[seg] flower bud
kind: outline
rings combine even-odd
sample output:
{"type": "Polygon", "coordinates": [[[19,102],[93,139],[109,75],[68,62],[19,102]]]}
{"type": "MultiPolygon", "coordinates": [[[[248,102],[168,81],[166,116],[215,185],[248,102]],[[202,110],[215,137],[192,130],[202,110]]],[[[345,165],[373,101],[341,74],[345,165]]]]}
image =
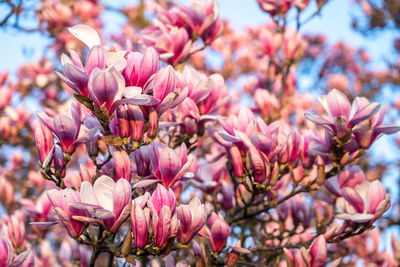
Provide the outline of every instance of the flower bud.
{"type": "Polygon", "coordinates": [[[131,136],[133,141],[137,141],[137,142],[141,141],[143,137],[144,125],[145,125],[143,113],[140,107],[132,105],[128,105],[128,109],[129,123],[131,136]]]}
{"type": "Polygon", "coordinates": [[[129,121],[129,117],[127,107],[124,105],[119,105],[116,110],[118,125],[119,133],[120,137],[125,138],[129,137],[131,133],[130,128],[129,121]]]}
{"type": "Polygon", "coordinates": [[[131,181],[132,173],[132,166],[131,161],[128,154],[123,150],[116,150],[114,153],[114,165],[115,171],[114,180],[116,181],[122,178],[128,181],[129,182],[131,181]]]}
{"type": "Polygon", "coordinates": [[[43,124],[38,120],[35,120],[34,125],[34,137],[37,149],[38,149],[40,161],[43,164],[51,151],[54,145],[53,135],[51,131],[43,124]]]}

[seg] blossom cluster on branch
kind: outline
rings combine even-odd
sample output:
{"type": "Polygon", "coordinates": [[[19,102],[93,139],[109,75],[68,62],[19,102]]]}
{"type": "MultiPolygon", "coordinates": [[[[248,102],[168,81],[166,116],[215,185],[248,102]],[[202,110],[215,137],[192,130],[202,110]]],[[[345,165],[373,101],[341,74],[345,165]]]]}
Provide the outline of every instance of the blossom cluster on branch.
{"type": "Polygon", "coordinates": [[[218,3],[214,0],[192,0],[188,5],[166,1],[140,1],[138,6],[117,9],[95,1],[43,1],[36,9],[39,31],[48,34],[55,41],[50,46],[60,60],[55,62],[45,56],[38,62],[24,65],[18,70],[16,83],[5,73],[0,74],[0,144],[2,151],[0,173],[0,215],[0,266],[225,266],[352,266],[361,262],[365,265],[394,267],[400,264],[400,243],[394,234],[391,238],[392,250],[381,251],[381,235],[390,225],[400,225],[398,199],[392,200],[382,181],[384,171],[368,160],[370,148],[379,137],[396,133],[400,127],[384,123],[390,120],[392,111],[372,99],[384,85],[398,83],[398,73],[389,68],[386,73],[370,70],[367,52],[339,43],[330,47],[322,36],[300,34],[301,25],[320,13],[327,1],[317,1],[314,15],[303,20],[303,10],[309,8],[309,1],[293,0],[257,0],[258,5],[270,18],[269,22],[242,33],[235,31],[218,13],[218,3]],[[117,12],[127,19],[120,33],[113,33],[110,44],[102,33],[101,13],[105,11],[117,12]],[[311,76],[306,71],[320,66],[315,85],[324,91],[315,103],[311,94],[299,90],[298,78],[311,76]],[[297,12],[295,27],[288,24],[289,12],[297,12]],[[145,12],[152,12],[153,22],[149,21],[145,12]],[[18,97],[22,105],[11,103],[18,97]],[[33,105],[40,106],[34,115],[33,105]]]}

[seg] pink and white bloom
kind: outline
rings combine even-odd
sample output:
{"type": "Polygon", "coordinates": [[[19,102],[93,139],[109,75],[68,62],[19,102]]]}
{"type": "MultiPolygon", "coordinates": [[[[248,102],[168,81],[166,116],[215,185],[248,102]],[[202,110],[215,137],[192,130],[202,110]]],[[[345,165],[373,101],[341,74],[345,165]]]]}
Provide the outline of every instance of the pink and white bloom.
{"type": "Polygon", "coordinates": [[[153,193],[150,200],[147,202],[147,206],[150,208],[153,233],[155,243],[158,248],[163,248],[169,238],[176,235],[179,225],[178,219],[176,214],[174,214],[176,206],[176,201],[174,193],[171,189],[167,189],[163,186],[159,184],[156,189],[153,193]]]}
{"type": "Polygon", "coordinates": [[[136,247],[140,248],[144,248],[148,240],[148,234],[150,223],[150,209],[146,207],[144,208],[136,201],[134,201],[132,205],[131,216],[132,233],[134,238],[136,247]]]}
{"type": "MultiPolygon", "coordinates": [[[[370,147],[374,141],[378,139],[381,136],[385,134],[393,134],[400,131],[400,127],[393,125],[382,125],[383,120],[384,116],[384,110],[382,107],[378,112],[363,122],[359,124],[354,128],[353,132],[358,145],[362,148],[366,149],[370,147]]],[[[367,99],[362,97],[359,102],[359,107],[362,108],[368,106],[369,102],[367,99]]]]}
{"type": "Polygon", "coordinates": [[[201,204],[200,199],[195,196],[189,203],[188,205],[180,204],[177,209],[177,213],[178,219],[180,223],[180,227],[178,231],[178,238],[181,242],[186,244],[190,242],[194,236],[198,233],[205,224],[207,219],[207,210],[205,205],[201,204]]]}
{"type": "Polygon", "coordinates": [[[91,140],[97,135],[98,129],[94,128],[87,132],[80,134],[82,119],[80,113],[77,108],[73,103],[71,106],[71,115],[69,116],[62,114],[58,114],[51,118],[45,113],[41,111],[37,113],[38,117],[42,123],[48,127],[58,139],[59,141],[57,144],[61,147],[64,153],[73,153],[77,145],[87,142],[91,140]]]}
{"type": "Polygon", "coordinates": [[[357,165],[352,165],[354,166],[346,166],[340,174],[331,178],[324,183],[327,189],[332,193],[338,196],[342,196],[342,189],[345,187],[349,187],[354,188],[365,181],[365,177],[364,173],[361,168],[357,165]]]}
{"type": "Polygon", "coordinates": [[[155,25],[144,29],[141,33],[142,40],[145,45],[149,47],[153,47],[159,54],[161,59],[174,66],[178,64],[189,55],[190,50],[192,46],[192,42],[188,33],[185,28],[181,28],[171,25],[167,25],[156,19],[155,18],[153,25],[155,25]]]}
{"type": "Polygon", "coordinates": [[[336,207],[339,213],[336,217],[340,219],[348,220],[355,223],[366,223],[370,225],[381,216],[384,212],[388,210],[390,206],[390,198],[388,194],[380,181],[376,180],[372,182],[365,181],[354,188],[348,187],[344,187],[342,190],[343,197],[338,198],[336,202],[336,207]]]}
{"type": "Polygon", "coordinates": [[[35,142],[38,150],[40,161],[43,165],[47,158],[52,156],[51,152],[53,148],[54,144],[54,138],[52,132],[42,123],[38,120],[35,120],[33,129],[35,142]]]}
{"type": "Polygon", "coordinates": [[[120,179],[124,179],[130,182],[132,177],[132,163],[130,159],[128,154],[123,150],[119,149],[114,151],[113,159],[114,163],[114,167],[115,171],[114,180],[117,181],[120,179]]]}
{"type": "Polygon", "coordinates": [[[365,101],[357,97],[352,104],[343,93],[333,88],[327,95],[319,97],[319,101],[322,105],[327,113],[328,117],[317,115],[306,114],[307,119],[315,123],[324,127],[335,135],[341,138],[350,130],[352,130],[354,126],[370,118],[379,110],[380,104],[376,102],[370,103],[364,103],[365,101]]]}
{"type": "Polygon", "coordinates": [[[140,87],[145,92],[153,80],[155,75],[158,71],[159,67],[159,58],[157,53],[154,48],[150,47],[145,50],[145,53],[135,52],[128,52],[126,55],[127,65],[121,74],[124,76],[125,80],[127,86],[131,86],[140,87]]]}
{"type": "MultiPolygon", "coordinates": [[[[176,3],[180,10],[177,14],[183,22],[183,24],[191,35],[195,34],[196,36],[200,36],[203,40],[207,40],[211,32],[215,31],[220,32],[221,30],[221,24],[220,20],[218,16],[218,4],[213,0],[206,0],[205,2],[201,0],[191,0],[188,6],[185,6],[179,3],[176,3]]],[[[208,44],[213,40],[209,40],[208,44]]]]}
{"type": "Polygon", "coordinates": [[[185,99],[188,93],[188,88],[186,87],[181,90],[177,88],[177,78],[174,69],[169,65],[163,68],[158,72],[154,78],[154,82],[152,90],[154,97],[160,102],[154,106],[155,110],[157,111],[157,115],[160,117],[164,112],[177,106],[185,99]]]}
{"type": "Polygon", "coordinates": [[[291,250],[285,248],[283,249],[288,266],[299,267],[305,266],[316,267],[321,267],[325,266],[327,258],[327,244],[325,239],[323,235],[319,235],[313,242],[308,250],[303,247],[295,252],[293,249],[291,250]]]}
{"type": "Polygon", "coordinates": [[[275,14],[285,13],[290,9],[292,0],[257,0],[258,3],[260,7],[263,11],[268,13],[272,16],[277,15],[275,14]]]}
{"type": "Polygon", "coordinates": [[[79,193],[70,188],[62,190],[52,189],[47,192],[48,197],[52,205],[60,220],[63,224],[72,238],[76,238],[80,236],[87,224],[86,222],[79,221],[72,218],[75,216],[87,216],[87,211],[79,209],[71,205],[71,203],[80,202],[81,200],[79,193]]]}
{"type": "Polygon", "coordinates": [[[121,74],[112,66],[104,70],[98,68],[94,68],[89,78],[88,85],[88,89],[89,95],[94,104],[100,108],[104,108],[108,113],[109,117],[113,113],[118,106],[122,104],[141,105],[156,105],[159,101],[150,95],[142,94],[142,89],[137,87],[125,87],[125,81],[121,74]],[[121,99],[122,95],[126,98],[121,99]]]}
{"type": "Polygon", "coordinates": [[[183,144],[175,150],[168,147],[162,143],[155,143],[155,141],[152,145],[152,150],[150,154],[150,160],[152,168],[152,173],[153,177],[157,179],[163,183],[167,187],[172,187],[175,183],[184,178],[189,177],[187,174],[193,160],[188,159],[188,155],[187,149],[185,144],[183,144]]]}
{"type": "Polygon", "coordinates": [[[22,211],[18,210],[15,213],[10,216],[5,216],[1,219],[0,224],[0,229],[2,234],[8,238],[8,239],[14,247],[21,249],[25,249],[25,242],[26,238],[25,233],[25,214],[22,213],[22,211]]]}
{"type": "Polygon", "coordinates": [[[202,235],[206,237],[209,241],[211,245],[212,250],[215,252],[220,252],[223,248],[230,234],[230,226],[226,223],[224,219],[220,214],[212,213],[212,214],[208,220],[210,226],[210,230],[208,227],[204,227],[202,235]]]}
{"type": "Polygon", "coordinates": [[[27,250],[15,256],[15,252],[13,246],[8,238],[1,234],[0,235],[0,266],[9,267],[15,267],[20,266],[33,267],[34,265],[34,260],[33,255],[30,250],[27,250]]]}
{"type": "Polygon", "coordinates": [[[102,224],[110,231],[113,232],[117,230],[122,222],[126,219],[130,212],[131,208],[131,186],[128,181],[124,179],[119,179],[116,183],[112,178],[102,175],[104,176],[98,177],[93,185],[86,181],[82,182],[79,195],[81,200],[79,203],[75,203],[76,207],[85,208],[91,213],[94,218],[101,220],[102,224]]]}

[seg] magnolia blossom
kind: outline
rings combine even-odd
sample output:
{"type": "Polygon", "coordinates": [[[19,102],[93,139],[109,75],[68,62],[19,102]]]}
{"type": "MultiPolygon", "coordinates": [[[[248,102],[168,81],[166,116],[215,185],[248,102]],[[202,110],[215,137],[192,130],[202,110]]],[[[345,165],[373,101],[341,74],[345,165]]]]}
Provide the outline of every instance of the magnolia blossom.
{"type": "Polygon", "coordinates": [[[73,218],[75,216],[86,216],[87,212],[71,205],[71,203],[80,202],[81,200],[79,193],[70,188],[62,190],[52,189],[48,191],[47,195],[52,205],[60,220],[63,224],[67,230],[71,237],[76,238],[80,236],[84,229],[87,223],[85,222],[79,221],[73,218]]]}
{"type": "Polygon", "coordinates": [[[144,248],[148,240],[148,235],[150,223],[150,209],[146,207],[146,208],[141,207],[136,201],[133,202],[131,213],[131,219],[132,231],[135,242],[136,247],[140,248],[144,248]]]}
{"type": "Polygon", "coordinates": [[[153,92],[153,96],[160,102],[154,105],[158,116],[161,116],[164,112],[177,106],[185,99],[188,93],[188,88],[186,87],[180,90],[176,87],[176,76],[175,72],[171,66],[167,66],[159,71],[154,78],[154,82],[152,90],[153,92]]]}
{"type": "Polygon", "coordinates": [[[152,175],[148,176],[143,180],[137,183],[134,187],[142,186],[146,186],[153,183],[162,182],[167,187],[171,187],[180,180],[191,177],[188,171],[193,160],[187,158],[187,147],[183,144],[175,150],[168,147],[164,144],[154,142],[150,148],[143,148],[135,152],[135,158],[138,171],[139,169],[139,174],[146,174],[150,169],[150,165],[152,175]]]}
{"type": "Polygon", "coordinates": [[[178,221],[177,216],[174,212],[176,207],[176,200],[174,195],[171,189],[167,190],[166,188],[161,185],[157,185],[157,187],[147,204],[150,209],[151,214],[151,218],[153,233],[155,243],[158,248],[163,248],[165,245],[169,237],[176,235],[179,225],[178,221]]]}
{"type": "Polygon", "coordinates": [[[40,160],[42,164],[46,161],[47,157],[51,156],[51,152],[53,148],[54,144],[53,135],[51,131],[42,123],[38,120],[35,120],[34,125],[34,136],[37,149],[38,149],[40,160]]]}
{"type": "MultiPolygon", "coordinates": [[[[58,73],[62,80],[80,94],[85,96],[89,96],[96,106],[105,108],[108,112],[109,117],[113,113],[117,106],[126,103],[137,105],[155,105],[158,101],[150,96],[141,94],[142,90],[137,90],[133,88],[125,88],[125,80],[120,72],[127,67],[127,61],[124,57],[125,52],[111,52],[105,51],[101,45],[100,38],[95,30],[88,26],[84,25],[76,25],[68,29],[72,34],[87,45],[90,49],[85,68],[75,52],[71,52],[71,59],[64,55],[62,57],[62,62],[64,66],[64,75],[58,73]],[[122,95],[126,98],[121,99],[122,95]]],[[[132,64],[130,64],[127,70],[132,69],[132,64]]]]}
{"type": "Polygon", "coordinates": [[[120,179],[116,182],[108,176],[102,176],[97,178],[93,186],[87,181],[82,182],[80,192],[80,202],[73,205],[78,208],[82,208],[86,207],[87,211],[89,211],[94,218],[99,219],[106,228],[112,232],[116,231],[122,222],[126,219],[130,212],[131,206],[131,185],[124,179],[120,179]]]}
{"type": "Polygon", "coordinates": [[[345,187],[349,187],[354,188],[365,181],[365,177],[364,173],[360,167],[356,165],[352,166],[346,166],[342,172],[337,176],[335,176],[326,181],[325,180],[325,185],[328,190],[334,194],[338,196],[342,196],[342,189],[345,187]]]}
{"type": "Polygon", "coordinates": [[[192,46],[192,42],[186,29],[177,27],[172,25],[167,25],[156,19],[154,21],[154,26],[151,26],[143,30],[141,37],[144,44],[149,47],[153,47],[160,54],[160,58],[172,65],[177,65],[189,55],[190,50],[192,46]]]}
{"type": "Polygon", "coordinates": [[[71,117],[64,114],[58,114],[51,119],[46,113],[42,112],[38,112],[37,114],[42,123],[48,127],[58,139],[59,141],[57,144],[61,147],[64,153],[73,153],[77,145],[88,142],[94,138],[97,133],[98,129],[93,127],[90,131],[80,134],[82,119],[80,113],[77,108],[73,103],[71,106],[71,117]]]}
{"type": "Polygon", "coordinates": [[[339,213],[336,217],[341,219],[348,220],[355,223],[366,223],[371,224],[384,214],[383,213],[389,209],[390,205],[390,199],[388,194],[380,181],[376,180],[372,182],[365,181],[354,188],[348,187],[344,187],[342,190],[343,197],[337,199],[336,206],[339,213]]]}
{"type": "Polygon", "coordinates": [[[132,171],[132,164],[128,154],[123,150],[118,150],[114,151],[114,163],[115,173],[114,180],[117,181],[122,178],[128,181],[129,182],[131,181],[132,171]]]}
{"type": "Polygon", "coordinates": [[[177,209],[177,215],[180,223],[180,227],[178,233],[178,239],[185,243],[189,243],[196,233],[197,234],[200,230],[205,224],[207,219],[207,211],[205,206],[201,203],[199,198],[195,197],[190,201],[188,205],[180,205],[177,209]]]}
{"type": "MultiPolygon", "coordinates": [[[[355,138],[359,146],[363,148],[369,148],[375,140],[384,134],[392,134],[400,131],[400,127],[393,125],[381,125],[383,121],[384,115],[384,109],[382,108],[367,120],[361,123],[355,127],[354,131],[355,138]]],[[[359,105],[361,108],[368,105],[369,103],[367,99],[361,97],[359,105]]]]}
{"type": "Polygon", "coordinates": [[[34,262],[33,253],[29,250],[27,250],[15,256],[15,252],[13,247],[11,243],[8,238],[0,234],[0,266],[11,267],[15,267],[19,266],[26,267],[32,267],[34,266],[34,262]]]}
{"type": "Polygon", "coordinates": [[[208,220],[210,227],[211,228],[205,227],[204,227],[202,231],[202,235],[206,237],[209,241],[211,245],[212,250],[215,252],[220,252],[223,248],[224,247],[231,230],[229,225],[225,222],[224,218],[219,214],[213,213],[208,220]]]}
{"type": "Polygon", "coordinates": [[[144,92],[154,79],[154,76],[157,72],[159,68],[159,58],[157,53],[154,48],[150,47],[151,48],[147,48],[143,54],[139,52],[128,52],[126,56],[127,64],[125,68],[122,73],[124,77],[127,86],[133,86],[142,88],[144,92]]]}
{"type": "Polygon", "coordinates": [[[70,52],[71,58],[62,53],[61,61],[64,68],[64,74],[56,72],[61,79],[63,81],[80,95],[89,96],[88,87],[89,76],[95,68],[103,69],[107,66],[112,66],[121,71],[127,64],[124,58],[124,53],[112,52],[106,52],[102,46],[100,38],[96,31],[87,25],[79,24],[69,28],[70,33],[87,45],[90,50],[86,60],[86,65],[84,66],[78,54],[72,50],[70,52]]]}
{"type": "Polygon", "coordinates": [[[284,252],[286,260],[289,266],[297,267],[304,266],[317,267],[321,267],[325,266],[326,261],[327,257],[327,244],[324,236],[320,235],[314,241],[311,245],[310,249],[308,251],[303,247],[295,252],[295,253],[291,250],[284,248],[284,252]]]}
{"type": "Polygon", "coordinates": [[[289,9],[291,6],[291,0],[257,0],[258,3],[261,9],[266,12],[272,15],[273,16],[280,13],[286,13],[289,9]]]}
{"type": "Polygon", "coordinates": [[[25,249],[25,232],[26,234],[25,226],[24,213],[23,215],[22,211],[19,210],[10,216],[5,216],[1,219],[0,224],[0,228],[1,232],[4,236],[8,238],[8,239],[14,247],[21,249],[25,249]]]}
{"type": "Polygon", "coordinates": [[[347,97],[341,92],[333,88],[328,94],[329,95],[319,97],[319,101],[323,106],[329,117],[317,115],[306,114],[306,118],[313,122],[326,128],[340,138],[344,137],[348,131],[353,129],[354,126],[368,119],[375,114],[379,110],[380,104],[376,102],[371,103],[367,100],[361,99],[357,97],[351,104],[347,97]]]}

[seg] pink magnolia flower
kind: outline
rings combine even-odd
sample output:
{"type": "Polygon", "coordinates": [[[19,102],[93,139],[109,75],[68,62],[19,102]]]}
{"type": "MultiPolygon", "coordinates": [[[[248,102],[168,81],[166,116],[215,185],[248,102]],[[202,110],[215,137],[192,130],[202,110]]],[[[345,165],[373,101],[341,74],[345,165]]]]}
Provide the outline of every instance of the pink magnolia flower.
{"type": "Polygon", "coordinates": [[[4,203],[8,203],[12,202],[15,198],[14,191],[14,187],[12,183],[3,175],[0,175],[0,190],[2,193],[0,197],[0,200],[4,203]]]}
{"type": "Polygon", "coordinates": [[[179,226],[179,224],[176,213],[174,216],[176,205],[176,201],[174,193],[171,189],[168,190],[163,186],[159,184],[156,189],[153,193],[150,200],[147,202],[147,206],[150,208],[152,225],[154,240],[157,247],[162,248],[164,247],[167,241],[171,236],[175,236],[179,226]]]}
{"type": "MultiPolygon", "coordinates": [[[[0,101],[0,110],[4,109],[5,108],[10,105],[13,95],[14,92],[13,89],[5,87],[1,87],[0,88],[0,93],[2,96],[1,100],[0,101]]],[[[1,86],[1,82],[0,85],[1,86]]]]}
{"type": "Polygon", "coordinates": [[[181,146],[174,150],[166,146],[165,144],[153,142],[152,147],[151,145],[152,150],[150,153],[150,160],[152,168],[152,176],[160,181],[167,187],[172,187],[176,182],[190,176],[186,175],[191,165],[192,160],[188,160],[188,155],[187,149],[185,144],[182,144],[181,146]]]}
{"type": "Polygon", "coordinates": [[[154,48],[150,47],[145,50],[144,54],[137,52],[128,52],[126,56],[127,61],[127,65],[122,73],[124,77],[127,86],[132,86],[139,87],[146,91],[146,88],[150,85],[154,78],[154,76],[157,72],[159,68],[159,58],[157,53],[154,48]]]}
{"type": "Polygon", "coordinates": [[[357,165],[352,165],[354,166],[346,166],[340,174],[331,178],[324,183],[327,189],[334,194],[338,196],[342,196],[342,189],[345,187],[349,187],[354,188],[358,185],[363,183],[365,181],[365,177],[364,173],[361,168],[357,165]]]}
{"type": "Polygon", "coordinates": [[[159,54],[161,59],[174,66],[178,64],[189,55],[190,50],[192,46],[192,42],[189,37],[189,35],[185,28],[181,28],[171,25],[167,25],[156,19],[155,18],[153,25],[143,30],[141,35],[143,43],[147,46],[156,49],[159,54]]]}
{"type": "Polygon", "coordinates": [[[20,249],[24,249],[25,247],[25,242],[26,238],[25,233],[25,214],[22,213],[22,211],[18,210],[15,213],[10,216],[5,216],[1,219],[0,224],[1,233],[6,237],[7,237],[13,246],[20,249]]]}
{"type": "Polygon", "coordinates": [[[325,264],[327,257],[327,246],[326,241],[323,235],[319,235],[314,241],[311,245],[309,252],[311,257],[310,265],[313,267],[321,267],[325,266],[325,264]]]}
{"type": "Polygon", "coordinates": [[[72,238],[76,238],[79,237],[85,228],[87,223],[73,219],[74,216],[86,216],[87,212],[70,205],[72,203],[81,201],[79,193],[70,188],[62,190],[52,189],[47,192],[48,197],[50,201],[60,220],[63,224],[72,238]]]}
{"type": "Polygon", "coordinates": [[[114,153],[113,158],[115,171],[114,180],[117,181],[122,178],[130,182],[132,177],[132,164],[128,154],[123,150],[119,149],[120,150],[115,150],[114,153]]]}
{"type": "Polygon", "coordinates": [[[158,72],[154,78],[154,82],[152,90],[155,98],[159,100],[159,103],[154,105],[154,109],[155,108],[159,117],[166,111],[175,107],[182,103],[186,97],[188,93],[188,88],[186,87],[180,91],[177,87],[177,78],[174,69],[169,65],[163,68],[158,72]]]}
{"type": "Polygon", "coordinates": [[[364,100],[361,100],[357,97],[351,104],[346,96],[341,92],[335,89],[329,92],[328,95],[319,97],[320,102],[329,116],[328,118],[320,115],[316,115],[306,114],[306,118],[313,122],[326,128],[341,139],[349,130],[352,130],[354,126],[368,119],[378,111],[380,104],[376,102],[366,104],[364,100]]]}
{"type": "MultiPolygon", "coordinates": [[[[143,138],[144,131],[145,125],[145,120],[144,115],[140,107],[131,105],[128,105],[127,108],[129,120],[129,124],[131,136],[132,140],[138,142],[142,140],[143,138]]],[[[149,120],[149,125],[151,121],[151,117],[149,120]]]]}
{"type": "Polygon", "coordinates": [[[23,266],[30,267],[34,266],[34,258],[32,258],[33,255],[30,250],[27,250],[15,256],[15,252],[13,246],[8,238],[0,234],[0,266],[8,267],[12,267],[23,266]]]}
{"type": "Polygon", "coordinates": [[[266,12],[273,16],[280,13],[286,13],[289,9],[291,6],[291,0],[257,0],[258,3],[261,9],[266,12]]]}
{"type": "Polygon", "coordinates": [[[208,220],[209,221],[210,229],[208,227],[204,227],[203,230],[203,234],[209,241],[211,245],[212,250],[215,252],[220,252],[223,248],[230,234],[230,226],[226,223],[224,219],[220,214],[212,213],[212,214],[208,220]]]}
{"type": "Polygon", "coordinates": [[[187,267],[191,266],[189,265],[184,261],[182,260],[178,262],[175,265],[175,261],[173,256],[171,252],[170,255],[169,253],[165,260],[165,267],[187,267]]]}
{"type": "Polygon", "coordinates": [[[51,153],[52,150],[54,145],[53,135],[49,128],[47,127],[42,123],[38,120],[35,120],[33,129],[36,146],[38,150],[39,154],[40,161],[42,164],[46,161],[47,157],[52,156],[51,153]]]}
{"type": "Polygon", "coordinates": [[[275,111],[280,109],[280,105],[279,101],[275,95],[271,93],[264,89],[257,89],[254,94],[254,98],[257,108],[262,112],[260,113],[264,116],[269,116],[273,115],[275,111]]]}
{"type": "Polygon", "coordinates": [[[122,222],[126,219],[130,212],[131,208],[131,185],[124,179],[120,179],[116,182],[109,177],[104,175],[98,178],[97,178],[93,186],[88,182],[82,182],[80,190],[80,197],[81,201],[75,205],[78,208],[83,208],[88,210],[94,218],[99,219],[106,228],[112,232],[115,232],[119,227],[122,222]]]}
{"type": "Polygon", "coordinates": [[[149,208],[144,208],[140,206],[141,205],[136,202],[138,201],[134,201],[132,206],[131,215],[131,219],[132,231],[135,242],[136,247],[140,248],[144,248],[148,240],[148,234],[150,221],[150,212],[149,208]]]}
{"type": "Polygon", "coordinates": [[[105,67],[104,49],[100,46],[94,46],[90,51],[86,60],[86,66],[84,67],[78,55],[75,51],[71,50],[70,52],[71,58],[62,53],[61,62],[64,68],[63,73],[57,72],[56,73],[64,83],[65,83],[80,95],[89,96],[88,92],[88,88],[87,84],[89,79],[89,76],[95,67],[102,69],[105,67]]]}
{"type": "Polygon", "coordinates": [[[64,114],[59,114],[51,118],[45,113],[41,111],[37,113],[39,120],[45,125],[55,134],[59,141],[57,144],[61,147],[64,153],[73,153],[77,145],[87,142],[94,138],[97,133],[98,129],[94,128],[89,131],[85,133],[80,135],[80,132],[82,120],[80,113],[74,104],[71,105],[71,117],[64,114]]]}
{"type": "Polygon", "coordinates": [[[199,198],[195,197],[190,201],[188,205],[180,204],[177,209],[177,213],[178,219],[180,223],[180,227],[178,231],[178,239],[182,242],[186,244],[190,242],[192,238],[196,235],[205,224],[207,219],[207,210],[205,206],[201,203],[199,198]]]}
{"type": "Polygon", "coordinates": [[[242,247],[241,245],[241,241],[239,240],[236,244],[235,246],[231,246],[231,250],[232,249],[227,258],[225,264],[229,267],[234,267],[239,256],[239,254],[251,254],[251,251],[242,247]]]}
{"type": "MultiPolygon", "coordinates": [[[[117,107],[116,113],[117,117],[119,134],[122,138],[126,138],[131,137],[133,141],[137,141],[138,142],[142,140],[144,135],[145,123],[145,119],[144,114],[142,110],[139,106],[129,105],[121,105],[117,107]]],[[[158,116],[157,121],[158,123],[158,116]]],[[[150,118],[149,123],[150,125],[150,118]]]]}
{"type": "Polygon", "coordinates": [[[46,192],[45,192],[40,195],[35,204],[32,200],[24,199],[23,202],[24,204],[27,208],[29,216],[31,217],[33,221],[38,222],[46,222],[48,219],[51,213],[52,204],[51,203],[46,192]]]}
{"type": "Polygon", "coordinates": [[[116,110],[117,124],[119,132],[119,136],[123,138],[128,138],[131,134],[129,122],[129,118],[127,109],[126,105],[119,105],[116,110]]]}
{"type": "Polygon", "coordinates": [[[124,57],[124,52],[111,52],[105,51],[101,44],[100,38],[96,31],[87,25],[79,24],[69,28],[70,33],[86,44],[90,50],[86,60],[86,65],[84,66],[78,54],[72,50],[70,52],[71,58],[62,53],[61,60],[64,70],[63,73],[56,72],[60,79],[80,95],[89,96],[88,85],[89,77],[95,68],[102,69],[106,67],[113,67],[120,71],[120,70],[124,69],[127,63],[124,57]]]}
{"type": "Polygon", "coordinates": [[[201,115],[208,114],[214,114],[224,105],[228,102],[230,98],[227,94],[227,90],[224,79],[220,74],[214,74],[209,77],[210,88],[209,91],[210,91],[208,95],[198,103],[199,111],[201,115]]]}
{"type": "Polygon", "coordinates": [[[326,261],[327,257],[327,247],[326,240],[322,234],[315,239],[311,245],[309,250],[307,250],[303,247],[295,252],[291,250],[284,248],[284,252],[286,260],[289,266],[298,267],[304,266],[317,267],[321,267],[325,266],[326,261]]]}
{"type": "MultiPolygon", "coordinates": [[[[384,114],[384,110],[382,107],[379,111],[365,121],[357,125],[353,130],[354,135],[358,145],[361,147],[366,149],[370,147],[374,141],[384,134],[393,134],[400,131],[400,127],[393,125],[381,125],[383,121],[384,114]]],[[[360,98],[359,105],[360,110],[364,107],[368,106],[369,102],[366,98],[360,98]]]]}
{"type": "Polygon", "coordinates": [[[104,71],[98,68],[94,68],[89,78],[88,85],[89,96],[93,101],[94,104],[100,108],[104,107],[110,117],[118,106],[122,104],[141,105],[156,105],[159,101],[153,97],[142,93],[142,89],[137,87],[125,87],[125,81],[121,74],[112,66],[104,71]],[[124,96],[124,99],[118,99],[124,96]]]}
{"type": "Polygon", "coordinates": [[[296,197],[298,198],[292,198],[290,204],[291,212],[293,220],[296,225],[300,223],[305,227],[303,228],[308,228],[310,225],[312,217],[311,218],[312,214],[311,208],[308,203],[304,201],[305,200],[301,197],[296,197]]]}
{"type": "Polygon", "coordinates": [[[160,213],[161,210],[164,205],[168,206],[170,208],[172,215],[175,211],[176,207],[176,198],[174,193],[171,188],[167,188],[159,184],[158,184],[155,191],[152,194],[149,201],[150,201],[152,206],[157,213],[160,213]]]}
{"type": "MultiPolygon", "coordinates": [[[[273,57],[275,56],[281,44],[281,37],[273,32],[273,30],[269,28],[264,28],[260,30],[259,37],[260,43],[263,50],[268,56],[273,57]]],[[[268,92],[267,90],[263,90],[263,91],[268,92]]]]}
{"type": "Polygon", "coordinates": [[[195,102],[190,98],[186,98],[178,107],[176,120],[177,120],[185,133],[187,133],[191,134],[197,132],[201,118],[200,113],[199,115],[199,110],[195,102]]]}
{"type": "Polygon", "coordinates": [[[371,224],[380,217],[383,213],[389,209],[390,205],[390,199],[388,194],[380,181],[376,180],[372,182],[365,181],[354,188],[348,187],[344,187],[342,190],[343,197],[338,198],[336,202],[336,207],[339,213],[336,217],[341,219],[348,220],[355,223],[366,223],[371,224]]]}
{"type": "Polygon", "coordinates": [[[396,238],[395,234],[392,234],[391,239],[391,245],[393,253],[394,258],[396,259],[394,260],[400,261],[400,243],[398,239],[399,238],[396,238]]]}
{"type": "Polygon", "coordinates": [[[145,177],[150,175],[151,174],[150,167],[151,169],[150,162],[150,158],[152,151],[152,147],[150,146],[141,146],[140,148],[136,149],[133,153],[135,161],[136,167],[136,171],[139,176],[145,177]]]}
{"type": "Polygon", "coordinates": [[[185,66],[182,72],[176,72],[177,78],[177,82],[181,88],[188,87],[188,98],[190,98],[196,103],[197,103],[207,98],[210,93],[211,89],[209,85],[209,81],[207,77],[204,73],[199,72],[192,67],[188,66],[185,66]]]}
{"type": "Polygon", "coordinates": [[[299,33],[295,31],[287,30],[289,31],[285,31],[284,35],[283,46],[283,54],[286,60],[292,61],[296,61],[300,59],[302,55],[306,45],[305,41],[304,41],[299,33]]]}
{"type": "Polygon", "coordinates": [[[203,191],[207,193],[210,193],[216,190],[218,187],[219,182],[222,177],[226,172],[226,160],[221,160],[211,163],[207,163],[200,166],[199,166],[197,174],[195,176],[192,181],[193,184],[198,187],[203,191]]]}
{"type": "Polygon", "coordinates": [[[177,14],[183,22],[187,29],[189,34],[199,36],[208,44],[212,42],[209,38],[211,32],[218,32],[213,34],[216,37],[221,30],[221,22],[218,16],[218,4],[213,0],[206,0],[203,4],[203,0],[192,0],[187,7],[179,3],[176,3],[180,10],[177,14]]]}

